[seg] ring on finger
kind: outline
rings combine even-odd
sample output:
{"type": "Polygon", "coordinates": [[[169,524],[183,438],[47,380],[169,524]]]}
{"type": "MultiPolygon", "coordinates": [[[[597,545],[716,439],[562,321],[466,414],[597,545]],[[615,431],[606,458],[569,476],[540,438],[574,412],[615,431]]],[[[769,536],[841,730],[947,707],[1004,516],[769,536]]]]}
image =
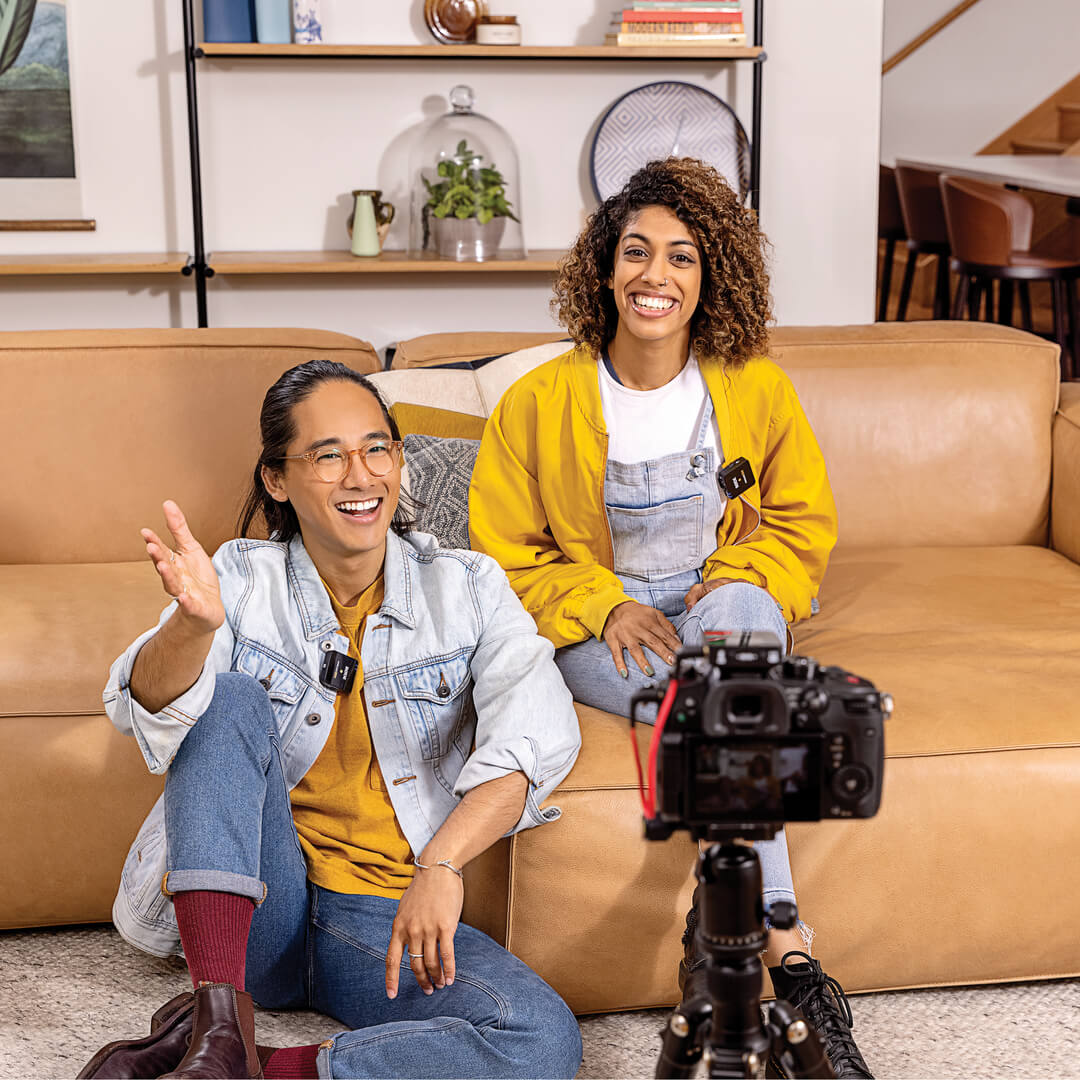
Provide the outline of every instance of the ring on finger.
{"type": "Polygon", "coordinates": [[[423,953],[414,953],[410,951],[408,953],[410,960],[423,959],[423,953]]]}
{"type": "Polygon", "coordinates": [[[176,551],[170,551],[170,556],[169,563],[175,563],[176,555],[176,551]]]}

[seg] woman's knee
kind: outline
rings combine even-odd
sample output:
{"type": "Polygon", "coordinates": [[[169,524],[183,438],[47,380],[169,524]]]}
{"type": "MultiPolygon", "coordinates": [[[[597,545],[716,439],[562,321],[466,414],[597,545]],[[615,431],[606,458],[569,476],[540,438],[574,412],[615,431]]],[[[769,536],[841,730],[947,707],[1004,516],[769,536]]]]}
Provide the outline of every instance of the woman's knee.
{"type": "Polygon", "coordinates": [[[691,637],[699,641],[705,630],[767,631],[778,634],[783,642],[786,636],[786,622],[781,607],[767,590],[748,582],[733,582],[714,589],[704,595],[694,606],[683,624],[681,636],[689,644],[691,637]]]}

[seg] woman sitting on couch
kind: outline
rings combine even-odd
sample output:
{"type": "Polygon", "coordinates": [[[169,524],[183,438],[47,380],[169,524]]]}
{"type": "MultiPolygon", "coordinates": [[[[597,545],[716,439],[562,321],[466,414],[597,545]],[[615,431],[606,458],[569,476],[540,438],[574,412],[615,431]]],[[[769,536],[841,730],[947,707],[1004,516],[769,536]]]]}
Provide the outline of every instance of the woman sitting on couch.
{"type": "MultiPolygon", "coordinates": [[[[506,391],[486,425],[470,487],[471,546],[497,559],[539,630],[557,646],[556,661],[576,701],[627,717],[632,693],[668,676],[680,644],[700,643],[707,629],[769,631],[786,643],[789,624],[810,616],[836,536],[836,511],[821,453],[788,376],[766,357],[771,308],[762,232],[717,171],[693,159],[670,159],[647,164],[593,214],[562,264],[552,303],[575,348],[526,374],[506,391]],[[751,486],[721,491],[716,468],[747,460],[751,486]]],[[[869,1076],[846,1022],[850,1014],[809,952],[811,931],[800,925],[800,932],[771,930],[767,955],[776,991],[801,1006],[818,1028],[837,1076],[869,1076]]],[[[795,898],[783,832],[758,846],[766,905],[795,898]]],[[[679,984],[704,963],[694,946],[691,911],[679,984]]]]}
{"type": "Polygon", "coordinates": [[[462,866],[504,835],[556,819],[559,810],[539,807],[570,770],[581,744],[576,715],[547,641],[539,637],[496,563],[482,554],[440,549],[432,537],[413,532],[399,500],[402,448],[394,423],[369,382],[342,364],[318,359],[287,371],[267,392],[261,414],[262,448],[239,532],[244,537],[261,516],[271,540],[230,540],[211,559],[195,539],[175,503],[164,504],[173,547],[143,529],[147,552],[173,602],[113,665],[104,699],[113,724],[135,737],[152,772],[166,774],[165,791],[136,838],[123,872],[113,918],[123,937],[156,956],[184,951],[194,988],[159,1009],[151,1036],[108,1044],[83,1068],[83,1077],[425,1077],[574,1076],[581,1061],[580,1031],[565,1004],[536,974],[478,930],[462,924],[462,866]],[[256,1047],[252,998],[267,1008],[314,1008],[336,1018],[348,1029],[321,1044],[284,1050],[256,1047]]]}

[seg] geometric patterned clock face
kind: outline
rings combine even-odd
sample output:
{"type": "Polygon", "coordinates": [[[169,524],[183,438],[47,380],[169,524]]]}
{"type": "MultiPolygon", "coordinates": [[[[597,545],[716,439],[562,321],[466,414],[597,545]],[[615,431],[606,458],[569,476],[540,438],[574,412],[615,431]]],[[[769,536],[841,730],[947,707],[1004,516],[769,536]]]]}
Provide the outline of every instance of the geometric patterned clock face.
{"type": "Polygon", "coordinates": [[[743,200],[749,191],[749,142],[745,131],[731,108],[709,91],[689,83],[662,80],[637,88],[618,98],[598,125],[591,153],[591,176],[594,193],[601,202],[621,190],[631,175],[648,162],[673,156],[697,158],[714,166],[743,200]]]}

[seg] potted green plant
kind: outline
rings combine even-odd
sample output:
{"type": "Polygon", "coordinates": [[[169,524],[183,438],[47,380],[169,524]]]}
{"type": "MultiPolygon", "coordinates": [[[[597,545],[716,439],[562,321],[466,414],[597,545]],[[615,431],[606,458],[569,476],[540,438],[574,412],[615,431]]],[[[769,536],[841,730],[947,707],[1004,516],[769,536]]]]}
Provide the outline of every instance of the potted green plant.
{"type": "Polygon", "coordinates": [[[454,156],[438,161],[436,169],[438,179],[434,182],[422,176],[428,197],[423,209],[424,247],[428,245],[429,235],[434,236],[435,246],[440,256],[460,260],[483,260],[495,256],[508,218],[518,221],[506,196],[504,177],[494,164],[481,166],[482,156],[468,148],[466,139],[458,141],[454,156]]]}

